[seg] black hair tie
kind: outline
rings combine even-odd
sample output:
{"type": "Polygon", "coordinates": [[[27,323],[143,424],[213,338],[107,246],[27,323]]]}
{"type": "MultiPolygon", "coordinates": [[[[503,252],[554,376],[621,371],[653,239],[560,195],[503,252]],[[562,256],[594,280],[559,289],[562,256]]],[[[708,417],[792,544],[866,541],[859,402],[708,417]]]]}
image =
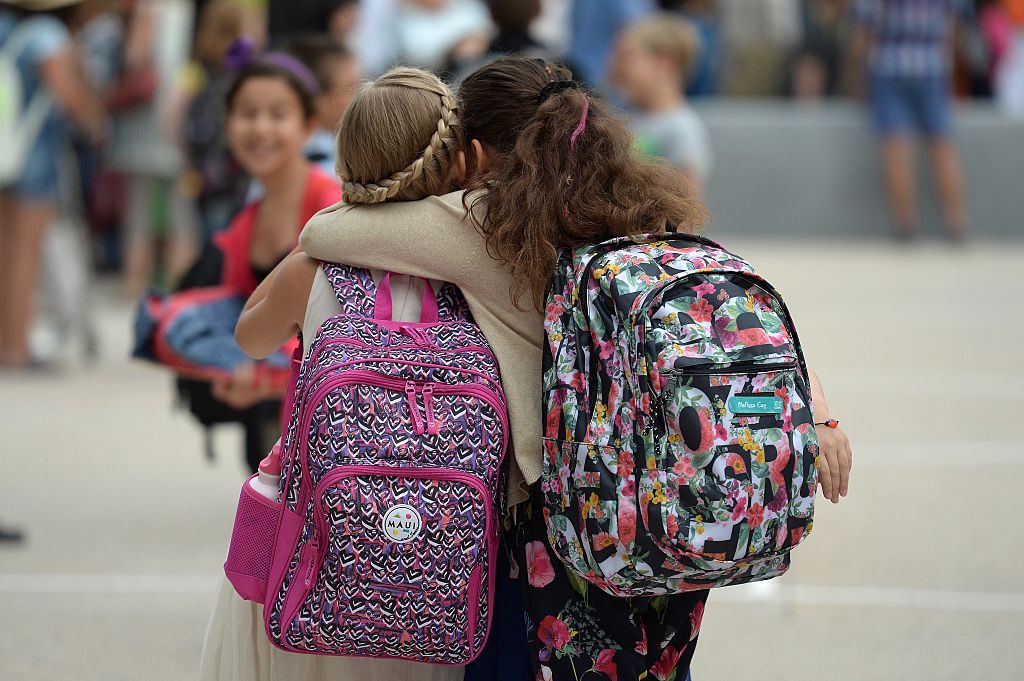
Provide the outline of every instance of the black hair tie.
{"type": "Polygon", "coordinates": [[[580,83],[570,80],[558,80],[547,83],[537,96],[537,103],[541,104],[553,95],[569,89],[581,89],[580,83]]]}

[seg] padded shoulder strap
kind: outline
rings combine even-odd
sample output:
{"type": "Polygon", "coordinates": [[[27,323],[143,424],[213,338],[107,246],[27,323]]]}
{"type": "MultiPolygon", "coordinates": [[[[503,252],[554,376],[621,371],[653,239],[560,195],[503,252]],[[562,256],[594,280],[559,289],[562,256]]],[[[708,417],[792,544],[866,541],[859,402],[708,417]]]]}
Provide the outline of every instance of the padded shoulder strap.
{"type": "MultiPolygon", "coordinates": [[[[369,270],[346,265],[323,262],[322,268],[345,314],[354,314],[370,318],[375,317],[375,303],[377,287],[369,270]]],[[[474,322],[469,306],[460,290],[453,284],[445,282],[437,293],[438,319],[443,322],[460,321],[474,322]]]]}
{"type": "Polygon", "coordinates": [[[438,311],[438,316],[441,321],[463,321],[475,323],[474,319],[467,302],[459,288],[450,282],[445,282],[437,293],[438,311]]]}
{"type": "Polygon", "coordinates": [[[374,316],[374,302],[376,294],[376,286],[372,276],[368,270],[345,265],[325,262],[322,266],[324,272],[333,289],[344,314],[353,314],[371,318],[374,316]]]}

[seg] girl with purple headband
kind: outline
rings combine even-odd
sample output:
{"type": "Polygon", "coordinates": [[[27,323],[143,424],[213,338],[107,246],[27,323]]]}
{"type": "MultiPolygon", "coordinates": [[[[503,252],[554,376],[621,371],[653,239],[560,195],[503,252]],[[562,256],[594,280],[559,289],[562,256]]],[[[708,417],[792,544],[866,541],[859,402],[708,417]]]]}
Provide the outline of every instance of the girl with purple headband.
{"type": "MultiPolygon", "coordinates": [[[[246,173],[265,188],[261,198],[246,205],[222,232],[217,233],[183,281],[182,288],[221,285],[246,298],[286,255],[296,247],[297,237],[306,221],[316,212],[342,199],[339,180],[307,161],[302,149],[316,125],[315,95],[319,88],[311,71],[292,56],[277,52],[256,57],[251,42],[239,39],[231,46],[225,59],[226,65],[237,72],[226,93],[226,135],[231,153],[246,173]]],[[[250,363],[242,365],[231,378],[211,382],[179,379],[179,390],[201,424],[236,422],[245,427],[245,455],[249,468],[253,471],[279,436],[278,417],[283,390],[266,382],[250,363]]]]}

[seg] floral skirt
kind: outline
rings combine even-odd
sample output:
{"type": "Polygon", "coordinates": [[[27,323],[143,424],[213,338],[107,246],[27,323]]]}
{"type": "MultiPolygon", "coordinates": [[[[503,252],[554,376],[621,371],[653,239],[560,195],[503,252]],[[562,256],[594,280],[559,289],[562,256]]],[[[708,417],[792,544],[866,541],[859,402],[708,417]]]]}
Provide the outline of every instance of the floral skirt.
{"type": "Polygon", "coordinates": [[[603,679],[614,681],[638,681],[645,678],[663,681],[685,681],[695,649],[708,591],[695,591],[677,595],[648,598],[624,598],[612,596],[567,572],[548,544],[538,485],[534,485],[529,501],[517,507],[513,546],[516,564],[527,572],[520,576],[524,595],[530,653],[538,681],[575,681],[603,679]]]}

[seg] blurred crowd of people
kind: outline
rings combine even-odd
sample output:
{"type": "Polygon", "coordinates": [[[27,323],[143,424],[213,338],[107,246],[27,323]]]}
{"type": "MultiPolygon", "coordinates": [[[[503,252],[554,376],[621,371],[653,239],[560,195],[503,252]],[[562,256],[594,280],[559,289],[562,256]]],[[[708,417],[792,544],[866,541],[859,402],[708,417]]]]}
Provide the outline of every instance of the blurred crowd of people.
{"type": "MultiPolygon", "coordinates": [[[[499,0],[6,0],[0,3],[0,70],[5,91],[21,99],[0,114],[0,125],[16,139],[0,170],[3,200],[0,209],[0,365],[25,367],[40,359],[29,341],[35,289],[42,273],[65,300],[57,308],[56,329],[68,327],[87,305],[80,286],[60,286],[67,279],[86,281],[93,267],[123,273],[125,291],[135,297],[154,283],[172,289],[209,241],[260,190],[232,156],[224,137],[224,98],[233,75],[231,48],[243,36],[258,49],[279,48],[304,63],[318,79],[317,128],[307,143],[307,156],[333,174],[335,152],[334,130],[358,83],[400,63],[430,68],[453,82],[494,55],[515,52],[559,59],[572,68],[577,77],[631,111],[639,151],[666,158],[687,174],[687,190],[700,190],[714,163],[706,132],[688,99],[713,96],[787,96],[810,101],[842,96],[870,98],[876,126],[885,141],[910,128],[941,141],[946,135],[949,103],[954,96],[995,97],[1008,112],[1024,114],[1024,0],[499,0]],[[953,87],[899,85],[893,78],[926,72],[953,87]],[[897,23],[875,21],[882,5],[900,6],[897,23]],[[69,254],[89,253],[77,266],[60,260],[69,254]],[[933,55],[920,47],[929,41],[943,47],[933,55]],[[90,247],[78,248],[82,234],[90,247]]],[[[912,234],[914,223],[905,144],[882,144],[894,226],[901,234],[912,234]]],[[[963,235],[968,224],[955,152],[949,145],[932,144],[950,232],[963,235]]]]}

